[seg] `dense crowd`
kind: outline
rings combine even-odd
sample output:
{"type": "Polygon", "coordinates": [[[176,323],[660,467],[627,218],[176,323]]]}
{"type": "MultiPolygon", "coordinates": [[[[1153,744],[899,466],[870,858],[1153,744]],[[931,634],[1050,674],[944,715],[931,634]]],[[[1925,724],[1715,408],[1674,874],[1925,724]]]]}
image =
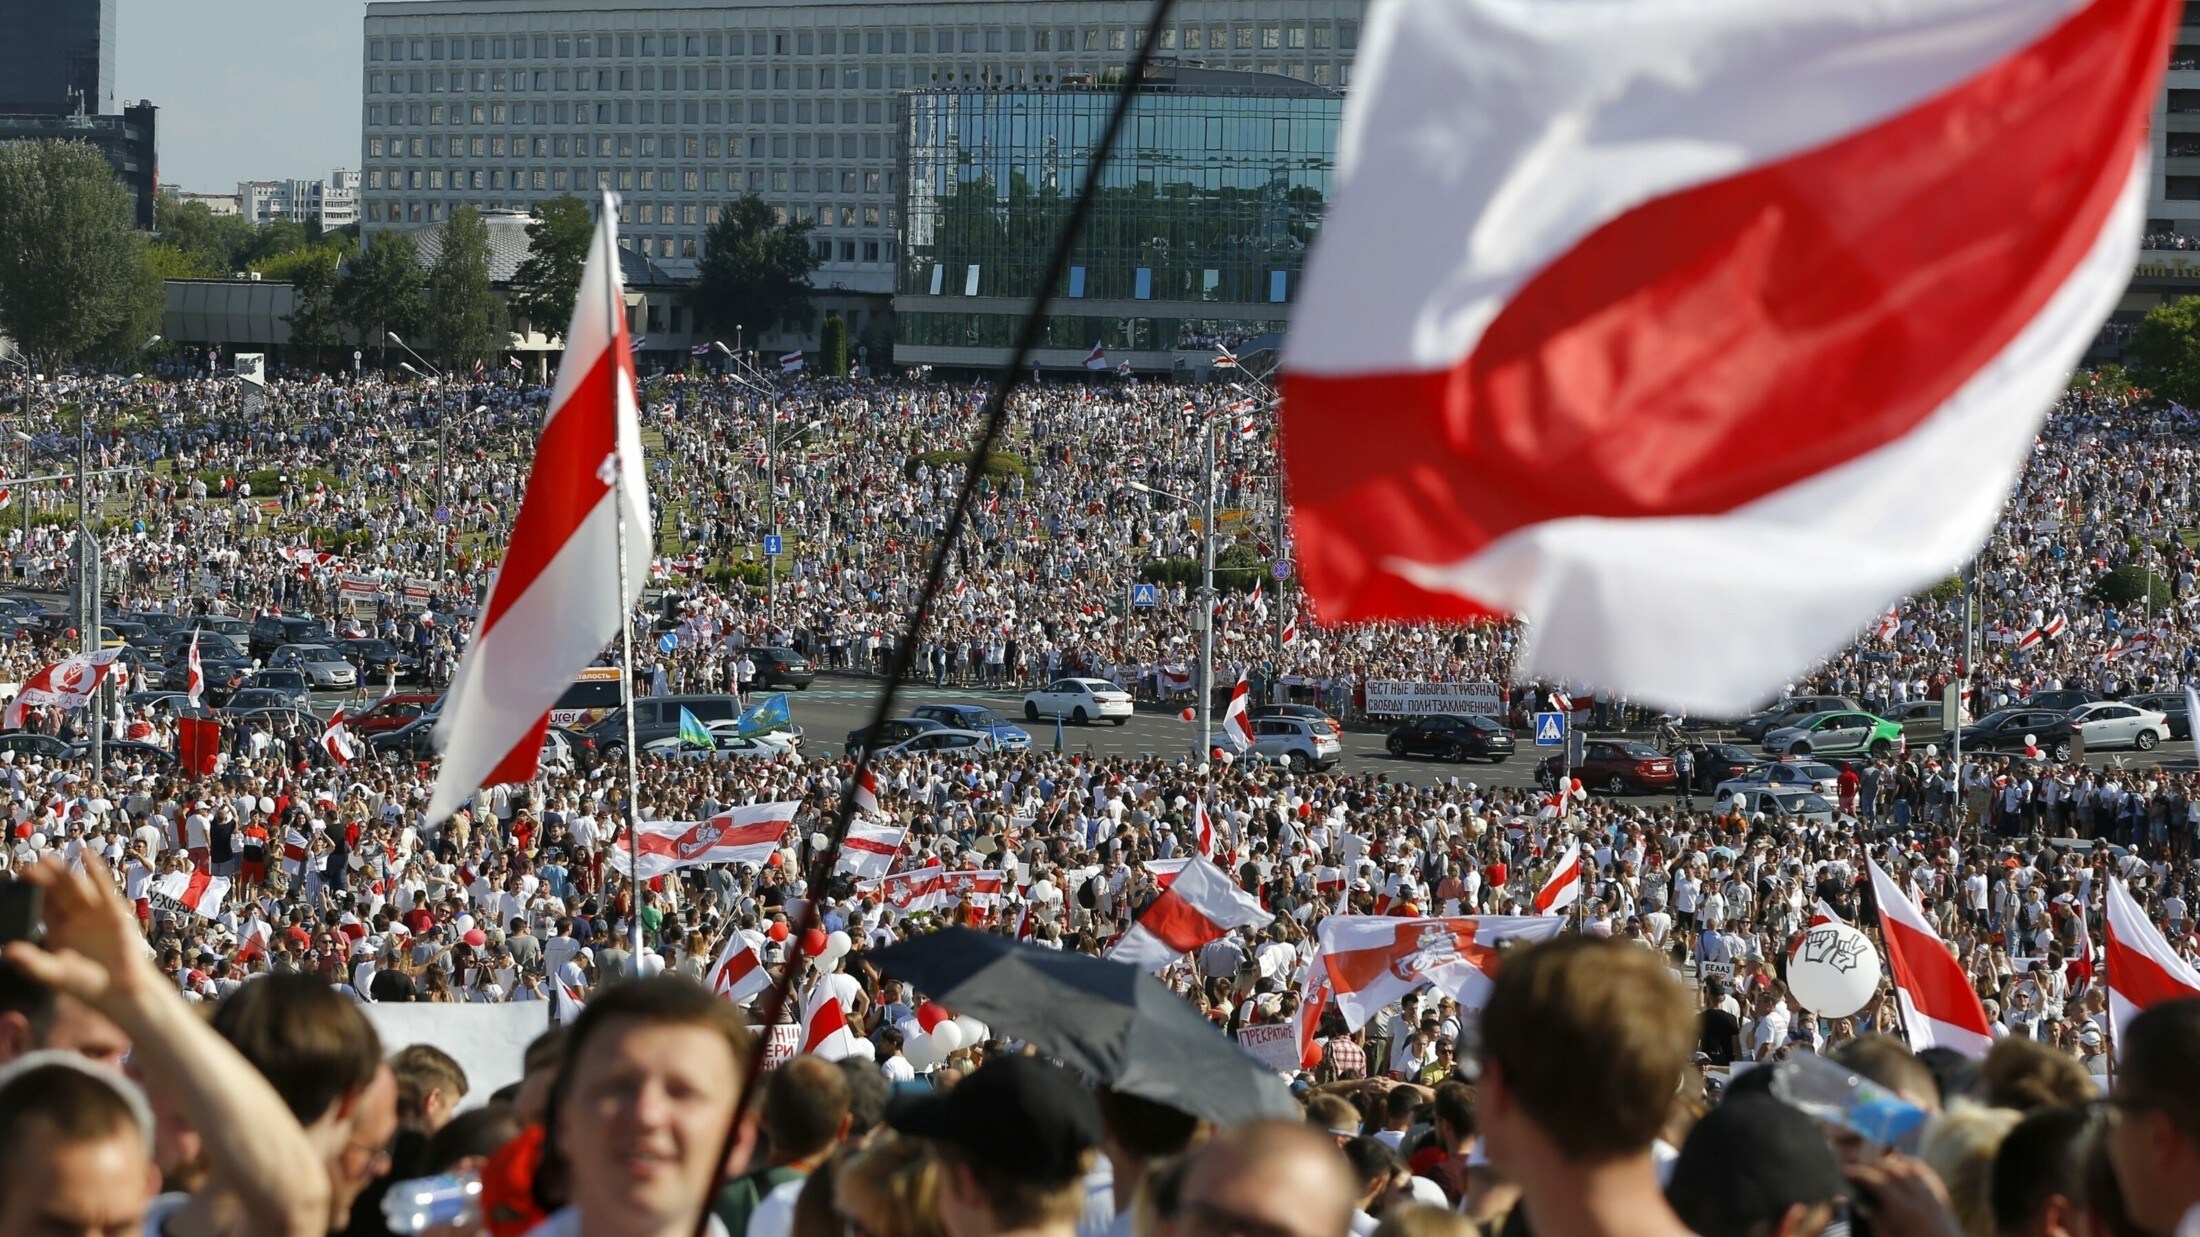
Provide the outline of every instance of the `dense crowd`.
{"type": "MultiPolygon", "coordinates": [[[[1844,771],[1836,820],[1744,818],[1725,803],[1601,798],[1481,786],[1461,775],[1298,773],[1246,760],[1013,753],[888,760],[879,770],[877,822],[903,831],[897,870],[998,873],[998,882],[921,906],[847,871],[810,883],[851,769],[817,741],[770,760],[643,761],[630,814],[644,821],[703,821],[744,804],[798,803],[781,848],[757,864],[683,869],[633,885],[613,859],[630,813],[621,768],[588,760],[481,793],[451,820],[424,819],[434,765],[371,750],[343,759],[306,723],[225,718],[215,775],[133,748],[97,770],[83,756],[0,750],[10,822],[5,865],[47,887],[49,941],[81,952],[79,970],[24,959],[0,973],[0,1057],[49,1047],[130,1059],[156,1099],[147,1129],[173,1233],[379,1224],[352,1199],[371,1184],[474,1163],[490,1181],[514,1132],[535,1129],[525,1211],[671,1208],[701,1198],[750,1041],[722,998],[696,1003],[662,973],[723,987],[715,960],[747,947],[770,979],[794,971],[793,1023],[832,971],[853,978],[846,1011],[867,1055],[776,1062],[761,1109],[766,1137],[715,1207],[730,1231],[971,1235],[1012,1230],[1452,1233],[1461,1212],[1487,1231],[1592,1231],[1576,1178],[1608,1160],[1644,1168],[1599,1178],[1632,1206],[1670,1185],[1677,1232],[1755,1232],[1690,1208],[1688,1185],[1727,1199],[1755,1153],[1809,1160],[1805,1219],[1843,1194],[1881,1230],[1999,1232],[1950,1159],[1868,1158],[1837,1138],[1823,1167],[1786,1120],[1716,1096],[1804,1058],[1830,1057],[1934,1112],[1977,1172],[2016,1121],[1971,1112],[2083,1105],[2121,1061],[2121,1087],[2183,1085],[2200,1053],[2189,1016],[2161,1017],[2169,1062],[2117,1043],[2099,947],[2110,878],[2125,882],[2179,957],[2200,958],[2192,909],[2200,788],[2181,764],[2086,769],[1918,748],[1844,771]],[[1213,860],[1273,918],[1188,953],[1160,976],[1224,1034],[1292,1024],[1321,924],[1334,915],[1527,915],[1568,846],[1587,858],[1568,943],[1520,955],[1579,978],[1570,997],[1501,969],[1486,1010],[1420,990],[1355,1027],[1329,1007],[1292,1082],[1314,1130],[1252,1125],[1220,1130],[1131,1094],[1086,1094],[1022,1055],[1032,1033],[1010,1026],[912,1055],[922,1000],[870,956],[944,923],[1097,955],[1151,908],[1209,827],[1213,860]],[[1788,988],[1789,947],[1820,907],[1878,933],[1867,859],[1888,871],[1958,956],[2003,1046],[1978,1074],[1908,1053],[1890,985],[1844,1018],[1807,1010],[1788,988]],[[454,1120],[464,1081],[442,1055],[411,1045],[386,1063],[354,1004],[535,1002],[579,1018],[544,1040],[514,1092],[454,1120]],[[605,1156],[577,1153],[575,1105],[624,1103],[601,1073],[627,1062],[700,1099],[694,1128],[605,1156]],[[303,1131],[324,1172],[230,1121],[303,1131]],[[1628,1116],[1578,1110],[1633,1089],[1645,1096],[1628,1116]],[[1609,1089],[1575,1090],[1559,1070],[1593,1069],[1609,1089]],[[1688,1169],[1699,1116],[1714,1166],[1688,1169]],[[212,1029],[168,1007],[213,1006],[212,1029]]],[[[513,515],[544,390],[277,377],[263,393],[210,377],[0,383],[34,433],[32,471],[73,466],[83,408],[111,613],[319,614],[421,650],[428,683],[448,672],[513,515]]],[[[667,376],[645,383],[661,596],[639,620],[673,642],[638,641],[631,680],[685,692],[738,689],[740,648],[783,643],[853,673],[883,670],[952,495],[956,462],[935,453],[974,436],[980,391],[938,383],[667,376]],[[788,551],[761,581],[760,538],[776,526],[788,551]]],[[[1028,685],[1077,671],[1180,697],[1199,597],[1173,579],[1150,611],[1126,604],[1143,566],[1198,556],[1202,426],[1218,432],[1220,523],[1262,565],[1291,553],[1276,521],[1276,456],[1258,394],[1110,381],[1019,394],[1007,444],[914,662],[927,680],[1028,685]]],[[[2119,694],[2194,678],[2191,475],[2179,414],[2082,386],[2059,409],[1975,574],[1979,636],[1967,665],[1961,586],[1915,599],[1793,685],[1889,706],[1964,680],[1977,711],[2067,685],[2119,694]],[[2100,589],[2119,567],[2158,574],[2165,593],[2134,608],[2100,589]],[[2059,615],[2061,635],[2018,643],[2059,615]]],[[[1369,679],[1507,682],[1513,627],[1313,629],[1313,615],[1271,576],[1218,607],[1218,679],[1249,672],[1356,722],[1369,679]]],[[[0,513],[12,576],[22,588],[64,590],[73,576],[75,494],[44,485],[23,498],[29,533],[0,513]]],[[[2177,1216],[2118,1167],[2106,1182],[2067,1172],[2066,1201],[2167,1237],[2177,1216]]],[[[39,716],[41,729],[168,743],[172,711],[39,716]]],[[[0,678],[17,684],[76,644],[69,631],[23,622],[0,651],[0,678]]],[[[2200,1120],[2179,1101],[2159,1110],[2161,1145],[2194,1155],[2200,1120]]],[[[2058,1165],[2089,1155],[2083,1121],[2053,1143],[2058,1165]]],[[[96,1110],[83,1082],[60,1074],[35,1084],[96,1110]]],[[[0,1114],[0,1165],[32,1134],[0,1114]]],[[[624,1231],[568,1212],[562,1231],[624,1231]]]]}

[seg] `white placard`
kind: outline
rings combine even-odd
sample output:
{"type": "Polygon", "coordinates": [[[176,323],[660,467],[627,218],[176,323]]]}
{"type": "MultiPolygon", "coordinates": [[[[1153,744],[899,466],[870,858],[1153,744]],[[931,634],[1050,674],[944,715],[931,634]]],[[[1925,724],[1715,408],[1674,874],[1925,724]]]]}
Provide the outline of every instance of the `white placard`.
{"type": "Polygon", "coordinates": [[[1506,694],[1502,685],[1487,682],[1469,683],[1372,680],[1365,685],[1365,710],[1370,716],[1409,717],[1445,713],[1472,714],[1493,717],[1502,716],[1506,694]]]}

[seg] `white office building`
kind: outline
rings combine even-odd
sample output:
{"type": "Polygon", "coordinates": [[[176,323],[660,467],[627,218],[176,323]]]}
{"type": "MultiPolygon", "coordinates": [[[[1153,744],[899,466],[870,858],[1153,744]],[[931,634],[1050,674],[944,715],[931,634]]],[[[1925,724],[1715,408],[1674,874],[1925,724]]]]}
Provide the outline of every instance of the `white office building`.
{"type": "Polygon", "coordinates": [[[359,222],[359,172],[338,168],[325,180],[296,179],[239,182],[236,198],[240,215],[258,226],[282,219],[298,223],[317,222],[325,231],[359,222]]]}
{"type": "MultiPolygon", "coordinates": [[[[524,209],[544,198],[611,187],[621,194],[622,240],[674,277],[692,276],[704,233],[726,201],[754,191],[787,215],[814,222],[820,309],[847,311],[861,333],[865,309],[883,311],[892,293],[899,230],[895,101],[899,92],[946,87],[1030,87],[1101,78],[1127,64],[1143,37],[1149,6],[1124,0],[920,0],[913,2],[730,3],[725,0],[377,0],[364,19],[362,228],[434,224],[459,205],[524,209]]],[[[1213,67],[1281,74],[1340,89],[1349,83],[1362,12],[1361,0],[1180,0],[1156,52],[1213,67]]]]}

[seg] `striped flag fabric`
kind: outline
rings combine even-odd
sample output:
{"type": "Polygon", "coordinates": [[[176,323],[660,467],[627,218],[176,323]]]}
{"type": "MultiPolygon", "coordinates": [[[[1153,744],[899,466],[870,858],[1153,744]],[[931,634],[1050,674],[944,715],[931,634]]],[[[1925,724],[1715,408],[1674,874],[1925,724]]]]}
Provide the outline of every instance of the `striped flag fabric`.
{"type": "Polygon", "coordinates": [[[1108,368],[1108,364],[1103,344],[1095,343],[1082,364],[1089,370],[1104,370],[1108,368]]]}
{"type": "Polygon", "coordinates": [[[203,707],[203,697],[205,678],[199,651],[200,629],[194,628],[187,656],[185,681],[187,701],[194,709],[203,707]]]}
{"type": "Polygon", "coordinates": [[[1157,888],[1168,889],[1191,861],[1191,855],[1179,858],[1165,859],[1151,859],[1142,861],[1142,866],[1152,878],[1157,888]]]}
{"type": "Polygon", "coordinates": [[[768,989],[771,981],[752,943],[737,930],[732,933],[708,972],[707,987],[734,1003],[742,1004],[768,989]]]}
{"type": "Polygon", "coordinates": [[[1206,858],[1191,857],[1159,897],[1155,899],[1107,953],[1106,957],[1157,972],[1183,957],[1241,927],[1265,928],[1274,918],[1256,899],[1206,858]]]}
{"type": "Polygon", "coordinates": [[[202,868],[185,872],[172,873],[159,879],[154,886],[154,892],[166,900],[200,917],[212,919],[220,916],[232,883],[229,878],[214,876],[202,868]]]}
{"type": "Polygon", "coordinates": [[[347,722],[347,713],[340,708],[332,714],[319,737],[319,744],[334,763],[340,767],[348,766],[356,753],[347,722]]]}
{"type": "Polygon", "coordinates": [[[854,794],[855,807],[859,813],[874,815],[880,814],[880,803],[876,771],[866,766],[858,779],[854,794]]]}
{"type": "Polygon", "coordinates": [[[779,361],[781,374],[789,374],[801,371],[804,367],[804,355],[800,350],[781,354],[779,361]]]}
{"type": "Polygon", "coordinates": [[[1580,899],[1583,885],[1582,854],[1579,839],[1571,839],[1557,859],[1550,874],[1534,896],[1533,903],[1536,915],[1558,915],[1580,899]]]}
{"type": "Polygon", "coordinates": [[[1867,858],[1891,976],[1911,1049],[1946,1046],[1972,1058],[1981,1058],[1992,1045],[1991,1025],[1961,963],[1951,954],[1942,939],[1901,888],[1875,861],[1867,858]]]}
{"type": "Polygon", "coordinates": [[[1222,731],[1225,738],[1236,750],[1243,751],[1253,746],[1254,734],[1249,712],[1249,685],[1246,677],[1243,673],[1235,686],[1222,718],[1222,731]]]}
{"type": "Polygon", "coordinates": [[[2200,974],[2178,956],[2149,919],[2144,909],[2121,879],[2110,878],[2106,895],[2106,961],[2110,1011],[2115,1045],[2121,1046],[2127,1024],[2148,1007],[2170,1001],[2200,999],[2200,974]]]}
{"type": "Polygon", "coordinates": [[[285,873],[293,876],[301,870],[309,852],[310,838],[306,831],[293,827],[286,831],[282,844],[281,870],[285,873]]]}
{"type": "Polygon", "coordinates": [[[893,866],[908,832],[907,828],[858,821],[852,824],[835,864],[835,871],[853,874],[859,879],[873,879],[884,876],[893,866]]]}
{"type": "Polygon", "coordinates": [[[464,650],[436,728],[444,756],[426,817],[439,824],[483,785],[530,781],[536,776],[550,711],[565,688],[619,636],[622,618],[647,585],[653,545],[631,348],[625,347],[626,324],[617,255],[617,210],[607,193],[585,264],[558,376],[508,548],[494,577],[475,633],[464,650]],[[625,549],[625,588],[620,587],[621,536],[625,549]]]}
{"type": "Polygon", "coordinates": [[[1369,8],[1339,140],[1335,193],[1304,275],[1285,366],[1283,441],[1303,578],[1326,623],[1520,616],[1530,623],[1514,674],[1590,683],[1664,706],[1714,713],[1744,711],[1804,665],[1846,643],[1892,600],[1946,577],[1988,534],[2067,375],[2128,283],[2147,203],[2148,127],[2182,6],[2174,0],[1801,0],[1796,4],[1522,5],[1509,0],[1389,0],[1369,8]],[[1803,549],[1843,569],[1763,581],[1752,552],[1803,549]],[[1751,606],[1723,605],[1728,590],[1747,588],[1751,606]]]}
{"type": "Polygon", "coordinates": [[[741,806],[699,822],[641,821],[635,848],[640,853],[637,866],[623,840],[607,854],[607,867],[627,877],[631,867],[638,867],[641,879],[651,879],[682,868],[718,864],[746,864],[761,867],[778,850],[800,804],[792,800],[741,806]]]}
{"type": "Polygon", "coordinates": [[[1432,985],[1458,1003],[1462,1010],[1478,1010],[1486,1003],[1498,964],[1500,943],[1548,940],[1557,935],[1565,922],[1554,916],[1462,916],[1438,918],[1409,918],[1339,914],[1324,919],[1318,930],[1318,949],[1338,1008],[1351,1028],[1358,1029],[1383,1008],[1423,986],[1432,985]]]}
{"type": "Polygon", "coordinates": [[[816,1055],[825,1060],[837,1061],[855,1054],[855,1034],[847,1019],[845,1010],[830,984],[820,981],[807,998],[801,1020],[802,1032],[801,1053],[816,1055]]]}
{"type": "Polygon", "coordinates": [[[1234,369],[1239,367],[1239,361],[1235,354],[1226,346],[1218,347],[1216,354],[1210,361],[1210,369],[1234,369]]]}
{"type": "Polygon", "coordinates": [[[1825,900],[1817,899],[1806,927],[1813,928],[1826,924],[1847,925],[1825,900]]]}
{"type": "Polygon", "coordinates": [[[1195,802],[1194,842],[1199,856],[1211,860],[1215,857],[1216,839],[1213,822],[1203,797],[1195,802]]]}

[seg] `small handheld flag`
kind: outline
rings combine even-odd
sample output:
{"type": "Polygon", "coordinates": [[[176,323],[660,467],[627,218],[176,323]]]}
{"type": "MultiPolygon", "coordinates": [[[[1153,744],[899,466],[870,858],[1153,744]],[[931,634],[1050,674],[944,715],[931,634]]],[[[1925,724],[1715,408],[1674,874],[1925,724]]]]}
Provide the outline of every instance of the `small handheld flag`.
{"type": "Polygon", "coordinates": [[[708,750],[716,746],[713,734],[690,710],[683,706],[679,711],[678,726],[678,736],[683,746],[695,746],[708,750]]]}

